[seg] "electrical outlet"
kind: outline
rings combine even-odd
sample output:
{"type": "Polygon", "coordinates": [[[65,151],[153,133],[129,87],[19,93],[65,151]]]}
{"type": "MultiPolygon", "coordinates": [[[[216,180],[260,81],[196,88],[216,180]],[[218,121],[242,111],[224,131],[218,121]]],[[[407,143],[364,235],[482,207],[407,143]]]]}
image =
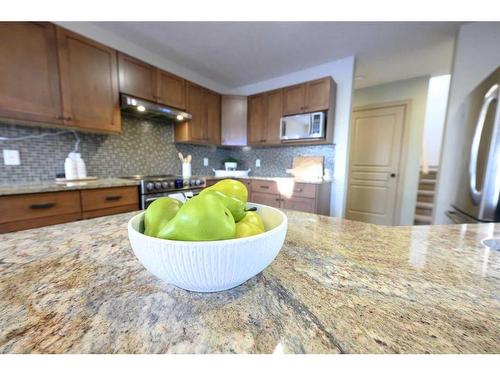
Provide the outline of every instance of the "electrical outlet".
{"type": "Polygon", "coordinates": [[[17,150],[3,150],[4,165],[19,165],[21,164],[19,151],[17,150]]]}
{"type": "Polygon", "coordinates": [[[208,166],[209,163],[208,158],[204,157],[203,160],[203,164],[204,166],[208,166]]]}
{"type": "Polygon", "coordinates": [[[258,167],[256,168],[261,167],[261,160],[260,159],[256,159],[255,166],[258,167]]]}

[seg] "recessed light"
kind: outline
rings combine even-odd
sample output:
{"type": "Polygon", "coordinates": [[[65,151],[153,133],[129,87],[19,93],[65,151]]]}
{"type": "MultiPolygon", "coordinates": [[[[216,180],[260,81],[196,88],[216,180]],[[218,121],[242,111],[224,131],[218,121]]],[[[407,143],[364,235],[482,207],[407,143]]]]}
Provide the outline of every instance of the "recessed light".
{"type": "Polygon", "coordinates": [[[144,106],[140,105],[138,107],[137,105],[137,110],[140,112],[144,112],[146,109],[144,106]]]}
{"type": "Polygon", "coordinates": [[[181,115],[177,115],[177,117],[176,117],[178,121],[181,121],[185,118],[181,115]]]}

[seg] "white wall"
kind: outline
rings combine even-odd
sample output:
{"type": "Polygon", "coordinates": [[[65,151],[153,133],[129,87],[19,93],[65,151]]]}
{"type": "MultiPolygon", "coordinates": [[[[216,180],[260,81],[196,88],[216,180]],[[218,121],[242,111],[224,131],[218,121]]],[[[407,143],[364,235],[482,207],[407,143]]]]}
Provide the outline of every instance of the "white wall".
{"type": "Polygon", "coordinates": [[[422,156],[421,163],[423,165],[425,161],[429,167],[435,167],[439,165],[442,137],[445,121],[449,90],[450,81],[451,75],[434,76],[430,79],[426,107],[424,133],[422,156]]]}
{"type": "Polygon", "coordinates": [[[334,133],[335,152],[334,171],[330,212],[331,216],[344,217],[345,210],[347,187],[348,154],[351,108],[354,71],[355,60],[353,56],[343,59],[320,65],[274,78],[264,81],[240,87],[230,93],[237,95],[249,95],[303,82],[327,76],[331,76],[337,84],[337,91],[335,112],[334,133]]]}
{"type": "Polygon", "coordinates": [[[445,213],[450,209],[456,194],[456,188],[460,179],[460,168],[456,167],[463,164],[463,150],[471,140],[465,138],[462,124],[460,120],[459,112],[461,104],[468,94],[484,79],[500,65],[500,23],[481,22],[463,25],[460,29],[457,37],[450,89],[449,102],[443,139],[441,157],[439,170],[433,222],[439,224],[450,222],[445,213]]]}
{"type": "Polygon", "coordinates": [[[420,161],[422,146],[426,103],[427,97],[429,77],[421,77],[412,79],[394,82],[386,84],[355,90],[353,96],[353,108],[389,102],[411,100],[411,104],[407,131],[407,151],[405,164],[401,170],[403,171],[402,182],[402,198],[400,214],[400,225],[411,225],[413,224],[419,176],[420,161]]]}
{"type": "Polygon", "coordinates": [[[218,92],[224,93],[230,90],[227,87],[184,67],[177,64],[160,55],[152,53],[138,45],[131,42],[119,35],[110,32],[96,25],[89,22],[54,22],[62,27],[89,38],[144,61],[148,63],[180,76],[191,81],[218,92]]]}

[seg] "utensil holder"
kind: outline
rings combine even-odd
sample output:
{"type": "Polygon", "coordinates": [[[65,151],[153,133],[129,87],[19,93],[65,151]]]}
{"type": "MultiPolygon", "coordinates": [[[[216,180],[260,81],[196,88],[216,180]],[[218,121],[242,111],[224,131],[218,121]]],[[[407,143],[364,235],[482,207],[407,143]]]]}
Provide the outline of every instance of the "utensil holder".
{"type": "Polygon", "coordinates": [[[182,166],[182,176],[184,179],[192,177],[191,176],[191,164],[189,163],[183,163],[182,166]]]}

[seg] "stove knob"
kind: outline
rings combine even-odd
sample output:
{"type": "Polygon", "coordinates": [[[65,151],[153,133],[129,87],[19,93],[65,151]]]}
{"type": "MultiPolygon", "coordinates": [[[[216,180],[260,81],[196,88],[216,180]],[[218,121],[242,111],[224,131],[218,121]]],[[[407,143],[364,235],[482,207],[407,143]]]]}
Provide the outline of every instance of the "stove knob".
{"type": "Polygon", "coordinates": [[[154,184],[150,182],[146,184],[146,189],[149,190],[153,190],[154,188],[154,184]]]}
{"type": "Polygon", "coordinates": [[[173,181],[171,181],[168,183],[170,188],[174,188],[175,185],[173,181]]]}
{"type": "Polygon", "coordinates": [[[156,182],[154,185],[156,189],[161,189],[161,183],[160,182],[156,182]]]}
{"type": "Polygon", "coordinates": [[[169,185],[168,182],[162,182],[162,187],[165,189],[167,189],[169,185]]]}
{"type": "Polygon", "coordinates": [[[199,179],[197,179],[195,183],[197,187],[198,186],[202,185],[202,181],[199,179]]]}

